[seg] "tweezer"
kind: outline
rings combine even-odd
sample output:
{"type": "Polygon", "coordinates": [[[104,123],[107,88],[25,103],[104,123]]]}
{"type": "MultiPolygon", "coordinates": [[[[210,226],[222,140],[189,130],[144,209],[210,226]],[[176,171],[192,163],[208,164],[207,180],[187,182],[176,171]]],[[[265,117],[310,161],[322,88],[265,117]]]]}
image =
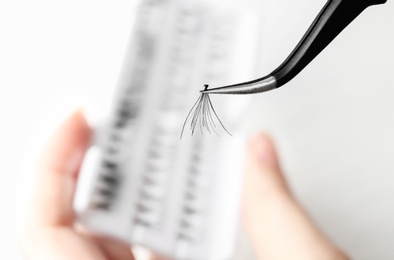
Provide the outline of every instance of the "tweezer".
{"type": "Polygon", "coordinates": [[[214,88],[201,90],[200,92],[205,94],[251,94],[264,92],[278,88],[284,85],[290,81],[310,63],[337,35],[368,7],[374,5],[384,4],[388,0],[328,0],[328,1],[313,22],[296,47],[282,64],[272,72],[266,76],[254,80],[236,84],[214,88]]]}

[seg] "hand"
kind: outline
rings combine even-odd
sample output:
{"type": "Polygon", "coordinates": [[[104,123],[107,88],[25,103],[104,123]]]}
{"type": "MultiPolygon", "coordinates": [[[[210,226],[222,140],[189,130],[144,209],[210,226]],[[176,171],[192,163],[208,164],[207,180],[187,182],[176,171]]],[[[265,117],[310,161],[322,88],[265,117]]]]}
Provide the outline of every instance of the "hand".
{"type": "MultiPolygon", "coordinates": [[[[44,150],[37,168],[26,226],[22,238],[22,249],[28,259],[60,259],[90,259],[94,260],[109,259],[134,259],[129,246],[118,241],[94,236],[75,227],[75,217],[72,204],[78,172],[85,152],[89,144],[91,132],[84,118],[80,112],[76,112],[63,125],[52,138],[44,150]]],[[[260,136],[251,142],[249,149],[248,166],[246,175],[243,213],[245,222],[259,259],[349,259],[331,243],[324,236],[312,223],[292,196],[280,172],[279,165],[274,148],[270,140],[264,136],[260,136]]]]}
{"type": "Polygon", "coordinates": [[[343,252],[330,242],[314,224],[294,198],[291,193],[282,174],[273,143],[266,135],[260,135],[251,141],[249,146],[243,200],[243,220],[256,253],[258,259],[289,259],[293,260],[302,259],[336,260],[349,259],[343,252]]]}
{"type": "Polygon", "coordinates": [[[89,144],[91,132],[81,112],[76,112],[67,120],[55,134],[46,147],[39,161],[38,168],[35,174],[35,180],[27,217],[27,222],[22,237],[22,249],[27,259],[51,260],[72,259],[96,260],[113,259],[134,259],[129,246],[113,240],[96,237],[74,227],[75,217],[72,204],[78,172],[85,152],[89,144]]]}

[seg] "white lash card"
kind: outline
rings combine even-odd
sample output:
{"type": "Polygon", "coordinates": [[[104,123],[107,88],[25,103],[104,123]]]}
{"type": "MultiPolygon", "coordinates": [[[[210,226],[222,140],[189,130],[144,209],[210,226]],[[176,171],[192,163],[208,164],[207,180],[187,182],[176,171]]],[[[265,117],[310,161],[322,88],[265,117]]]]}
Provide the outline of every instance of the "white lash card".
{"type": "Polygon", "coordinates": [[[255,61],[259,56],[257,47],[249,44],[247,49],[241,46],[251,41],[258,41],[259,25],[251,17],[251,13],[226,5],[194,0],[149,0],[141,2],[131,42],[129,46],[110,114],[105,125],[95,131],[100,133],[87,153],[81,172],[74,205],[78,215],[79,222],[94,232],[120,239],[129,243],[141,245],[158,253],[174,259],[218,260],[231,258],[237,231],[244,151],[243,137],[236,127],[240,116],[235,113],[233,107],[224,99],[213,97],[215,108],[223,122],[233,135],[209,133],[198,128],[192,137],[188,124],[180,141],[180,133],[184,120],[204,84],[221,85],[242,77],[253,77],[255,61]]]}

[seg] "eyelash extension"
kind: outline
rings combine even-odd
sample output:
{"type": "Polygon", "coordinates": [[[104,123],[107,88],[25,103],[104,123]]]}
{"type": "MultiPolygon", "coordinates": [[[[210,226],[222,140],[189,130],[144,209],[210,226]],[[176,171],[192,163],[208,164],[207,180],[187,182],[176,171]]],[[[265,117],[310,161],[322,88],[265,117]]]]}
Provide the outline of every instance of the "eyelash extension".
{"type": "MultiPolygon", "coordinates": [[[[205,128],[211,135],[213,131],[218,135],[219,135],[215,129],[216,125],[214,121],[214,116],[216,118],[224,130],[231,136],[231,134],[225,127],[219,118],[217,114],[207,93],[202,93],[198,99],[189,112],[186,118],[181,131],[180,139],[182,139],[183,133],[187,122],[191,117],[190,129],[193,135],[198,124],[202,135],[203,133],[203,128],[205,128]],[[212,114],[213,111],[213,116],[212,114]]],[[[205,83],[204,87],[204,91],[208,90],[209,85],[205,83]]]]}

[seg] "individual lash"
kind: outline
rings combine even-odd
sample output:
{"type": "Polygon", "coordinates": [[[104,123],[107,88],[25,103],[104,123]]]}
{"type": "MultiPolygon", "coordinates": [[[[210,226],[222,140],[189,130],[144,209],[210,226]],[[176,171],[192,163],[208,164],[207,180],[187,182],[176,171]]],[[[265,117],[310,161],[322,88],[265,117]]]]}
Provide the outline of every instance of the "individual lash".
{"type": "MultiPolygon", "coordinates": [[[[217,126],[216,126],[214,118],[216,118],[219,123],[224,130],[231,136],[230,132],[227,130],[219,118],[214,108],[210,99],[209,94],[205,93],[201,93],[198,99],[189,112],[187,116],[183,125],[180,138],[182,138],[185,127],[190,118],[191,120],[190,125],[190,129],[193,136],[197,126],[200,128],[201,134],[203,134],[203,127],[211,134],[213,132],[219,135],[216,130],[217,126]]],[[[209,86],[208,84],[204,84],[204,91],[207,91],[209,86]]]]}

